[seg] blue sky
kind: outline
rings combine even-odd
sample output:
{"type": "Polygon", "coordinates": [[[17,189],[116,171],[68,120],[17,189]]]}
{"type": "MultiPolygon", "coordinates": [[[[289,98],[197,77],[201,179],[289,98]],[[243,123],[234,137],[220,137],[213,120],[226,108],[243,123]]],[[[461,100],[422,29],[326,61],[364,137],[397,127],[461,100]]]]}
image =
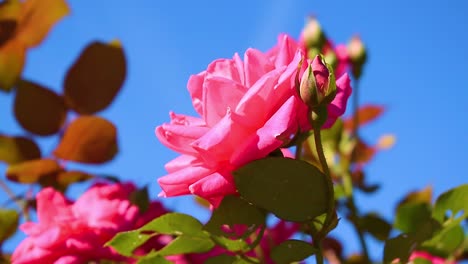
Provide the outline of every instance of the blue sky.
{"type": "MultiPolygon", "coordinates": [[[[242,53],[250,46],[266,51],[274,44],[279,33],[286,32],[297,37],[308,14],[316,15],[327,33],[336,43],[346,42],[355,33],[359,33],[369,50],[369,58],[361,84],[360,102],[381,104],[387,106],[387,111],[381,119],[365,128],[362,133],[369,142],[375,143],[381,134],[392,133],[398,137],[394,148],[378,155],[367,169],[368,182],[382,184],[381,190],[374,196],[357,196],[364,211],[377,210],[390,220],[395,203],[408,191],[432,184],[436,194],[467,181],[467,172],[463,168],[468,139],[464,115],[468,112],[468,85],[465,80],[468,57],[468,37],[466,33],[468,1],[408,1],[404,0],[386,1],[302,1],[280,0],[248,1],[160,1],[142,0],[132,2],[103,0],[99,1],[69,1],[73,13],[57,25],[43,44],[29,53],[23,77],[39,82],[60,92],[64,74],[86,44],[94,40],[109,41],[119,38],[126,52],[129,70],[124,87],[112,106],[99,114],[115,122],[118,128],[121,152],[114,161],[100,167],[88,166],[89,171],[113,174],[141,185],[149,184],[153,198],[160,191],[155,179],[165,174],[163,165],[177,154],[162,146],[154,136],[154,127],[169,120],[168,113],[171,109],[179,113],[194,114],[186,87],[189,76],[204,70],[210,61],[221,57],[230,58],[236,52],[242,53]]],[[[9,134],[22,133],[12,116],[12,96],[0,92],[0,132],[9,134]]],[[[195,214],[201,220],[207,220],[207,213],[193,205],[189,197],[164,199],[164,203],[170,208],[195,214]]],[[[343,225],[334,233],[345,241],[347,253],[358,249],[357,239],[347,225],[343,225]]],[[[57,138],[41,138],[45,153],[50,153],[57,138]]],[[[12,250],[23,236],[19,234],[5,245],[12,250]]],[[[379,247],[373,245],[371,253],[374,257],[381,254],[379,247]]],[[[76,196],[84,187],[72,189],[70,196],[76,196]]],[[[0,204],[8,198],[0,191],[0,204]]],[[[4,175],[5,166],[0,164],[0,175],[4,175]]],[[[21,190],[19,186],[13,184],[14,190],[21,190]]]]}

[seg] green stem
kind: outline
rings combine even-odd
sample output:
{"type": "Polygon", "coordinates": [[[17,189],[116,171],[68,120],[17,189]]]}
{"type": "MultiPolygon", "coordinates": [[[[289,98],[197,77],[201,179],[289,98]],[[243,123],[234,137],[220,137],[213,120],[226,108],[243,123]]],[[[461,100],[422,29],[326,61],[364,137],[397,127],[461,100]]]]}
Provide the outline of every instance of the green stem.
{"type": "Polygon", "coordinates": [[[324,262],[324,260],[322,252],[323,252],[322,248],[321,241],[314,242],[315,245],[314,245],[317,250],[318,250],[316,254],[315,255],[316,260],[316,264],[323,264],[324,262]]]}
{"type": "Polygon", "coordinates": [[[362,230],[357,221],[359,214],[358,210],[355,204],[354,198],[355,197],[351,196],[348,199],[348,208],[350,209],[351,213],[350,219],[354,227],[359,240],[360,245],[365,259],[364,258],[365,263],[371,263],[370,261],[367,244],[365,239],[363,230],[362,230]]]}
{"type": "Polygon", "coordinates": [[[335,203],[333,183],[324,153],[321,138],[321,131],[319,126],[314,122],[313,128],[314,134],[315,143],[318,157],[322,168],[322,170],[326,177],[327,191],[329,196],[328,201],[328,209],[325,220],[323,224],[322,230],[320,230],[319,234],[318,239],[322,239],[326,232],[328,227],[329,227],[333,218],[335,209],[335,203]]]}
{"type": "Polygon", "coordinates": [[[28,211],[26,205],[24,205],[18,201],[15,194],[14,193],[2,179],[0,179],[0,186],[9,197],[18,207],[23,213],[23,217],[24,216],[26,221],[28,221],[30,220],[28,211]]]}

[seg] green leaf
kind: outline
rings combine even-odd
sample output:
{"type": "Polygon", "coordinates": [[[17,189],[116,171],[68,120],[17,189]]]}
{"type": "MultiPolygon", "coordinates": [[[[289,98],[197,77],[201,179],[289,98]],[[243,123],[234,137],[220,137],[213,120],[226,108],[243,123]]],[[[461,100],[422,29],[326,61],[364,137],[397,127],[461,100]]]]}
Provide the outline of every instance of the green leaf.
{"type": "Polygon", "coordinates": [[[204,264],[246,264],[259,263],[259,260],[255,258],[249,257],[245,257],[249,259],[250,260],[243,259],[239,256],[235,256],[222,254],[214,257],[212,257],[205,261],[204,264]]]}
{"type": "Polygon", "coordinates": [[[282,264],[288,264],[292,262],[296,262],[301,261],[317,253],[317,249],[309,243],[299,240],[287,240],[272,249],[270,257],[275,263],[282,264]]]}
{"type": "Polygon", "coordinates": [[[456,251],[463,243],[465,238],[464,230],[458,223],[456,224],[445,227],[437,234],[430,240],[423,243],[423,247],[429,251],[438,252],[447,256],[452,253],[456,251]]]}
{"type": "Polygon", "coordinates": [[[240,168],[234,172],[236,186],[241,196],[246,200],[259,207],[267,210],[273,213],[280,218],[285,220],[297,222],[309,221],[322,214],[327,212],[328,202],[332,195],[328,193],[327,187],[326,176],[318,169],[312,165],[304,161],[285,158],[272,157],[254,161],[240,168]]]}
{"type": "Polygon", "coordinates": [[[412,260],[412,263],[415,264],[432,264],[433,262],[429,260],[422,258],[416,258],[412,260]]]}
{"type": "Polygon", "coordinates": [[[249,251],[250,248],[248,243],[244,240],[242,238],[238,239],[232,239],[225,237],[221,235],[217,236],[218,235],[212,235],[212,239],[219,245],[230,251],[235,252],[244,252],[249,251]]]}
{"type": "Polygon", "coordinates": [[[14,112],[16,119],[21,126],[28,131],[38,135],[45,136],[54,134],[58,132],[64,123],[67,113],[67,109],[63,98],[59,95],[47,88],[35,83],[29,81],[21,80],[16,86],[17,90],[14,103],[14,112]]]}
{"type": "Polygon", "coordinates": [[[31,139],[24,137],[13,137],[2,135],[0,135],[0,161],[4,161],[8,164],[13,164],[18,163],[29,160],[41,158],[41,152],[39,148],[35,142],[31,139]]]}
{"type": "Polygon", "coordinates": [[[265,223],[265,214],[257,208],[246,201],[238,197],[234,196],[226,196],[222,201],[218,208],[214,210],[210,219],[205,226],[205,230],[207,230],[211,233],[217,235],[223,235],[224,233],[221,229],[222,226],[225,225],[233,226],[237,224],[243,225],[260,225],[265,223]]]}
{"type": "Polygon", "coordinates": [[[8,209],[4,209],[0,208],[0,244],[1,245],[3,241],[4,241],[10,237],[16,232],[19,222],[19,215],[17,211],[8,209]]]}
{"type": "Polygon", "coordinates": [[[453,219],[460,211],[463,211],[461,218],[468,218],[468,184],[464,184],[448,191],[439,196],[435,204],[433,212],[433,217],[441,223],[443,223],[445,215],[448,210],[452,212],[451,218],[453,219]]]}
{"type": "Polygon", "coordinates": [[[148,254],[148,255],[138,260],[137,264],[172,264],[174,263],[166,259],[162,256],[157,254],[148,254]]]}
{"type": "Polygon", "coordinates": [[[392,227],[387,221],[383,219],[379,216],[375,214],[368,214],[359,219],[359,223],[361,227],[364,230],[372,235],[377,239],[381,241],[385,241],[388,237],[392,228],[392,227]]]}
{"type": "Polygon", "coordinates": [[[196,219],[186,214],[174,213],[168,213],[155,219],[138,229],[131,231],[118,233],[114,238],[106,243],[106,246],[110,246],[112,247],[121,254],[125,256],[132,256],[134,251],[152,237],[159,234],[176,235],[185,235],[197,237],[197,236],[204,237],[210,237],[202,229],[202,224],[196,219]]]}
{"type": "Polygon", "coordinates": [[[146,185],[145,187],[134,191],[135,192],[132,192],[130,196],[130,200],[132,203],[133,204],[137,205],[139,209],[139,212],[142,213],[146,212],[148,209],[150,204],[150,200],[148,192],[148,188],[146,185]]]}
{"type": "Polygon", "coordinates": [[[400,230],[405,233],[413,232],[417,230],[421,223],[425,222],[431,218],[431,209],[429,204],[425,203],[420,203],[410,202],[402,204],[398,207],[394,223],[394,227],[400,230]]]}
{"type": "Polygon", "coordinates": [[[394,259],[399,258],[401,263],[406,263],[411,253],[414,249],[425,241],[433,236],[436,231],[440,229],[440,225],[435,219],[430,219],[426,222],[421,224],[417,231],[413,233],[407,234],[402,234],[394,238],[387,240],[385,244],[384,251],[384,263],[391,263],[394,259]]]}
{"type": "Polygon", "coordinates": [[[83,114],[93,114],[104,109],[110,105],[121,88],[124,82],[126,75],[126,62],[123,50],[118,43],[112,43],[108,44],[99,42],[93,42],[87,46],[76,61],[69,70],[66,76],[64,84],[64,94],[67,104],[78,113],[83,114]]]}
{"type": "Polygon", "coordinates": [[[192,253],[203,253],[208,251],[212,249],[215,245],[208,235],[202,234],[201,236],[181,235],[175,239],[170,243],[160,250],[157,253],[163,256],[167,256],[183,254],[192,253]]]}

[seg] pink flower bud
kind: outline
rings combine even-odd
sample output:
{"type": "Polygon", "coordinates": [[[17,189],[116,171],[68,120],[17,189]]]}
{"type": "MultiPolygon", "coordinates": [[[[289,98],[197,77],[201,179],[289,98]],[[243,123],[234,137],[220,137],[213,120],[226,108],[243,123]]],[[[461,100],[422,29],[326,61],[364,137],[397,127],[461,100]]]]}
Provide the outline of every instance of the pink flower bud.
{"type": "Polygon", "coordinates": [[[364,45],[362,41],[359,36],[354,36],[350,41],[347,47],[348,54],[352,65],[352,69],[353,75],[357,78],[359,78],[362,72],[362,68],[367,58],[367,53],[364,45]]]}
{"type": "Polygon", "coordinates": [[[313,108],[321,104],[326,104],[330,103],[333,99],[335,95],[336,91],[335,81],[333,77],[333,72],[331,72],[324,61],[321,56],[317,55],[314,59],[308,66],[301,79],[300,90],[300,94],[301,98],[309,107],[313,108]]]}
{"type": "Polygon", "coordinates": [[[325,39],[326,39],[321,27],[318,21],[315,17],[309,17],[303,30],[302,35],[303,38],[308,49],[309,48],[318,48],[320,51],[325,43],[325,39]]]}

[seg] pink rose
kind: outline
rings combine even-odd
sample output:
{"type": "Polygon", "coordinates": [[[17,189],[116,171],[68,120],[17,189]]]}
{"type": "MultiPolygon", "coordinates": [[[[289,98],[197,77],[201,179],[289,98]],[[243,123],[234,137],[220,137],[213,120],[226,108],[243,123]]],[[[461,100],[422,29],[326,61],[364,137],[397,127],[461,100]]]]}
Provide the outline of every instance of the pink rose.
{"type": "Polygon", "coordinates": [[[132,184],[96,184],[88,190],[74,202],[69,201],[60,193],[51,188],[44,189],[37,194],[37,223],[29,222],[22,224],[20,229],[28,235],[18,246],[12,256],[12,263],[54,263],[58,264],[79,263],[85,263],[89,261],[110,260],[132,262],[133,260],[120,256],[111,247],[104,247],[104,244],[119,232],[132,230],[152,219],[152,217],[165,212],[159,203],[152,203],[147,214],[139,216],[139,209],[129,201],[129,196],[137,188],[132,184]]]}
{"type": "Polygon", "coordinates": [[[130,203],[128,197],[135,187],[129,184],[108,185],[98,184],[91,188],[74,203],[70,202],[60,193],[51,188],[44,189],[37,194],[37,207],[38,223],[28,222],[21,225],[20,229],[28,235],[16,249],[12,256],[12,263],[83,263],[90,260],[108,259],[113,260],[124,260],[124,258],[113,252],[111,248],[102,246],[117,233],[131,229],[138,215],[138,208],[130,203]]]}
{"type": "MultiPolygon", "coordinates": [[[[237,54],[231,59],[219,59],[211,63],[206,70],[189,78],[188,89],[191,95],[194,108],[199,114],[201,118],[170,113],[171,122],[157,127],[155,133],[159,140],[168,147],[183,154],[165,165],[168,174],[158,180],[162,190],[160,195],[165,197],[192,194],[205,198],[216,207],[224,196],[235,193],[232,171],[251,161],[263,158],[289,141],[297,132],[309,130],[307,107],[298,96],[295,85],[298,66],[303,54],[297,50],[297,45],[285,34],[277,46],[271,52],[263,53],[254,49],[247,49],[243,62],[237,54]]],[[[346,94],[339,94],[331,107],[329,125],[333,123],[337,115],[343,113],[346,106],[346,100],[351,91],[347,74],[336,82],[342,87],[336,89],[346,94]]]]}
{"type": "Polygon", "coordinates": [[[426,252],[420,251],[416,251],[412,253],[410,257],[410,260],[415,260],[413,259],[420,258],[425,259],[430,261],[434,264],[456,264],[456,262],[454,261],[449,261],[445,259],[440,257],[434,256],[426,252]]]}

